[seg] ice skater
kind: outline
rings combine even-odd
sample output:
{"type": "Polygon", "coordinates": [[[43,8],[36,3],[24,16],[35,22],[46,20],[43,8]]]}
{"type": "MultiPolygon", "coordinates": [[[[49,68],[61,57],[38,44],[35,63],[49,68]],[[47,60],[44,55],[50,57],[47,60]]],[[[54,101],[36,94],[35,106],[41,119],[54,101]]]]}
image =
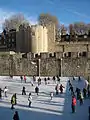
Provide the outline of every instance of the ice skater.
{"type": "Polygon", "coordinates": [[[16,101],[17,97],[16,99],[16,93],[12,95],[14,96],[11,97],[11,106],[12,104],[11,109],[14,109],[14,104],[15,106],[17,102],[16,101]]]}
{"type": "Polygon", "coordinates": [[[90,97],[90,84],[88,84],[87,90],[88,96],[89,99],[90,97]]]}
{"type": "Polygon", "coordinates": [[[86,88],[83,88],[83,94],[84,98],[86,98],[87,92],[86,88]]]}
{"type": "Polygon", "coordinates": [[[82,92],[80,90],[80,98],[79,96],[80,105],[84,104],[83,103],[83,97],[84,99],[82,92]]]}
{"type": "Polygon", "coordinates": [[[60,85],[60,80],[59,76],[57,76],[57,80],[60,85]]]}
{"type": "Polygon", "coordinates": [[[41,85],[41,78],[39,76],[38,81],[38,86],[41,85]]]}
{"type": "Polygon", "coordinates": [[[24,80],[26,84],[26,76],[24,74],[24,80]]]}
{"type": "Polygon", "coordinates": [[[50,95],[52,101],[53,96],[53,92],[50,92],[50,95]]]}
{"type": "Polygon", "coordinates": [[[46,77],[44,78],[45,84],[46,85],[47,85],[47,81],[46,77]]]}
{"type": "Polygon", "coordinates": [[[26,90],[25,89],[27,88],[23,87],[22,91],[22,95],[26,95],[26,90]]]}
{"type": "Polygon", "coordinates": [[[55,87],[56,93],[57,96],[59,92],[59,86],[58,83],[55,87]]]}
{"type": "Polygon", "coordinates": [[[0,100],[2,97],[2,91],[3,91],[0,87],[0,100]]]}
{"type": "Polygon", "coordinates": [[[36,85],[35,92],[35,94],[36,92],[38,96],[39,90],[39,89],[36,85]]]}
{"type": "Polygon", "coordinates": [[[20,120],[19,117],[18,112],[16,110],[13,117],[13,120],[20,120]]]}
{"type": "Polygon", "coordinates": [[[8,92],[7,86],[5,86],[4,91],[5,97],[7,97],[7,90],[8,92]]]}
{"type": "Polygon", "coordinates": [[[69,89],[70,92],[71,90],[71,94],[72,96],[74,92],[72,84],[69,89]]]}
{"type": "Polygon", "coordinates": [[[23,80],[23,76],[20,76],[21,82],[21,84],[23,80]]]}
{"type": "Polygon", "coordinates": [[[72,96],[72,102],[71,106],[72,110],[72,113],[75,113],[76,111],[76,100],[75,96],[72,96]]]}
{"type": "Polygon", "coordinates": [[[32,99],[31,93],[29,93],[28,102],[29,100],[29,107],[31,107],[32,99]]]}
{"type": "Polygon", "coordinates": [[[80,96],[80,89],[78,88],[77,87],[75,93],[77,93],[77,100],[81,99],[79,98],[80,96]]]}
{"type": "Polygon", "coordinates": [[[63,92],[63,88],[65,88],[61,83],[60,87],[60,91],[61,95],[63,92]]]}
{"type": "Polygon", "coordinates": [[[56,77],[54,75],[52,79],[55,84],[56,82],[56,77]]]}

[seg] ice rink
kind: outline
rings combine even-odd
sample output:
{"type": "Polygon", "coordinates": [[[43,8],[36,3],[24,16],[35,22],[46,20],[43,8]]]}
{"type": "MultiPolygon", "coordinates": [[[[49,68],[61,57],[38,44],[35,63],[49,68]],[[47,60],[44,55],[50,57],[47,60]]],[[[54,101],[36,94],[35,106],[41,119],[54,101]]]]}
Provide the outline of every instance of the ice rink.
{"type": "MultiPolygon", "coordinates": [[[[32,77],[27,77],[27,83],[23,83],[25,82],[23,80],[22,84],[19,76],[14,76],[12,80],[9,76],[0,76],[0,86],[3,90],[6,85],[8,88],[8,90],[7,97],[4,97],[4,93],[2,93],[3,96],[1,100],[0,101],[0,120],[12,120],[14,112],[15,111],[17,110],[19,114],[20,120],[79,120],[88,120],[88,107],[90,104],[90,99],[87,99],[85,100],[83,105],[81,106],[79,105],[79,101],[77,101],[76,112],[77,113],[73,114],[71,112],[71,96],[69,91],[68,80],[72,78],[64,77],[62,77],[60,83],[61,84],[65,87],[64,89],[64,93],[56,96],[55,91],[55,87],[57,83],[53,82],[52,77],[50,80],[48,85],[45,85],[43,78],[42,76],[42,83],[39,87],[39,92],[40,90],[38,97],[35,93],[35,88],[37,85],[37,83],[35,83],[33,87],[31,84],[32,80],[32,77]],[[14,110],[12,110],[10,109],[11,105],[11,96],[14,94],[12,93],[17,93],[17,105],[16,105],[14,110]],[[28,96],[29,92],[33,93],[32,94],[32,105],[30,109],[28,106],[28,96]],[[27,95],[22,95],[22,89],[24,85],[26,88],[26,93],[27,95]],[[50,92],[54,92],[54,96],[52,100],[50,98],[50,92]]],[[[76,77],[76,80],[72,82],[74,88],[78,87],[82,89],[83,89],[84,85],[84,80],[82,79],[83,80],[79,82],[76,77]]]]}

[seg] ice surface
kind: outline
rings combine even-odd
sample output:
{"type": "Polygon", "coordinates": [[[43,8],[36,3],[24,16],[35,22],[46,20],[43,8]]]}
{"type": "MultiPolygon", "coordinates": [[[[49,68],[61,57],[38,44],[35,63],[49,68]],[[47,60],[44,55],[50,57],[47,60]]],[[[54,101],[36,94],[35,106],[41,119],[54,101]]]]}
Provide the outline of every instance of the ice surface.
{"type": "MultiPolygon", "coordinates": [[[[84,102],[84,105],[80,106],[79,103],[79,101],[77,101],[76,113],[74,114],[71,113],[71,97],[70,93],[68,89],[69,89],[68,83],[68,79],[72,79],[67,77],[62,77],[61,80],[62,85],[66,88],[64,88],[64,93],[61,95],[60,93],[57,97],[55,94],[55,85],[58,83],[54,83],[52,80],[52,77],[50,77],[50,80],[48,85],[46,85],[45,86],[44,81],[42,76],[42,85],[39,86],[40,92],[38,97],[34,92],[37,85],[37,83],[34,84],[34,86],[30,86],[32,82],[33,84],[32,77],[27,77],[27,83],[23,83],[25,82],[23,80],[22,84],[19,76],[14,76],[12,80],[9,76],[0,76],[0,86],[3,90],[6,85],[8,88],[8,90],[7,97],[4,97],[4,92],[2,98],[0,101],[0,120],[12,120],[15,110],[17,110],[19,114],[20,120],[77,120],[79,119],[84,120],[88,120],[88,107],[90,104],[90,99],[86,99],[84,102]],[[10,103],[11,97],[13,93],[17,93],[17,105],[16,105],[14,110],[12,110],[10,109],[11,105],[10,103]],[[28,108],[28,95],[30,91],[32,94],[32,103],[31,108],[28,108]],[[25,86],[27,95],[21,95],[21,91],[23,86],[25,86]],[[54,96],[52,100],[50,100],[50,92],[54,92],[54,96]]],[[[84,79],[82,81],[78,82],[77,78],[75,79],[77,80],[72,82],[75,89],[77,85],[82,90],[85,84],[84,79]]]]}

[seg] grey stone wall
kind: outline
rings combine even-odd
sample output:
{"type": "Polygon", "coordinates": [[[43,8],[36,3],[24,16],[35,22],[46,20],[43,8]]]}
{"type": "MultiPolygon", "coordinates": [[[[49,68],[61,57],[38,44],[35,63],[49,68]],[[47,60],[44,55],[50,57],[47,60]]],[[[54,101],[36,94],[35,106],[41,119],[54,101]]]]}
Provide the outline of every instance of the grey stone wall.
{"type": "Polygon", "coordinates": [[[41,65],[40,70],[41,72],[39,73],[43,76],[51,76],[60,75],[60,61],[58,59],[52,58],[53,59],[47,58],[49,59],[42,59],[41,62],[40,67],[41,65]]]}
{"type": "Polygon", "coordinates": [[[87,74],[87,59],[85,58],[79,57],[81,58],[70,58],[64,59],[62,60],[62,64],[63,68],[62,66],[62,72],[63,76],[86,76],[87,74]]]}
{"type": "Polygon", "coordinates": [[[9,56],[5,55],[0,55],[0,75],[8,75],[10,73],[10,69],[11,63],[9,60],[9,56]]]}
{"type": "Polygon", "coordinates": [[[77,55],[78,53],[73,54],[74,56],[69,57],[65,57],[64,58],[63,53],[57,53],[56,56],[54,56],[50,57],[50,56],[44,53],[44,55],[40,55],[42,56],[41,59],[39,55],[39,57],[36,58],[34,55],[29,53],[27,56],[27,58],[23,58],[18,54],[11,56],[13,55],[0,55],[0,75],[30,75],[30,76],[34,75],[38,75],[39,67],[39,60],[37,59],[40,59],[40,74],[42,76],[48,76],[61,75],[62,72],[62,76],[82,76],[87,77],[85,76],[90,76],[90,58],[86,57],[77,57],[77,55]],[[61,60],[62,57],[62,62],[61,60]],[[32,56],[34,57],[31,57],[32,56]]]}

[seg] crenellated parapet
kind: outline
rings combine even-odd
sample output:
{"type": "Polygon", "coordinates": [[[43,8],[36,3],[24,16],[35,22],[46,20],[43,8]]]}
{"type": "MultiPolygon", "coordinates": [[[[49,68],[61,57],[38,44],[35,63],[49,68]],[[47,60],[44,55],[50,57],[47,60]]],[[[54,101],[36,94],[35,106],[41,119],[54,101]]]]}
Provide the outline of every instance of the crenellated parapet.
{"type": "Polygon", "coordinates": [[[40,72],[41,76],[50,76],[59,75],[63,74],[63,76],[88,76],[90,73],[90,52],[87,52],[87,54],[83,53],[75,52],[67,53],[69,52],[58,52],[54,53],[42,53],[38,54],[30,53],[19,53],[12,55],[5,55],[1,54],[0,57],[0,74],[3,75],[34,75],[38,75],[39,68],[40,66],[40,72]]]}
{"type": "Polygon", "coordinates": [[[79,58],[83,57],[90,58],[90,52],[55,52],[53,53],[43,53],[37,54],[31,53],[27,53],[27,59],[52,59],[53,58],[57,59],[66,58],[64,59],[69,58],[71,58],[69,59],[74,58],[79,58]]]}

